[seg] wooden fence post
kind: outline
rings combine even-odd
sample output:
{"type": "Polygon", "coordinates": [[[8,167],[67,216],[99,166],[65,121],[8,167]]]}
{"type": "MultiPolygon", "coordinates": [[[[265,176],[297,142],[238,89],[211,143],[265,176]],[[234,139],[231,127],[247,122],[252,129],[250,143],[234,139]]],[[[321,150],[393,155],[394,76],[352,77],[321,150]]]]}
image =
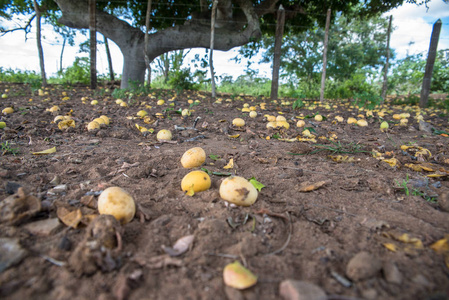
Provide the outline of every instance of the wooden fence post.
{"type": "Polygon", "coordinates": [[[388,28],[387,33],[387,37],[386,56],[386,61],[384,69],[383,83],[381,95],[382,96],[384,102],[386,100],[388,84],[388,79],[387,75],[389,66],[390,50],[390,40],[392,21],[392,15],[390,15],[388,28]]]}
{"type": "Polygon", "coordinates": [[[325,85],[326,75],[327,59],[328,39],[329,29],[330,23],[331,9],[328,9],[327,12],[325,30],[324,44],[323,57],[323,68],[321,81],[320,98],[320,102],[324,102],[324,95],[325,85]]]}
{"type": "Polygon", "coordinates": [[[281,4],[278,9],[277,18],[275,38],[275,43],[273,63],[272,81],[271,88],[271,93],[270,97],[272,101],[273,100],[278,98],[279,74],[281,55],[282,38],[283,36],[285,20],[285,10],[281,4]]]}
{"type": "Polygon", "coordinates": [[[439,19],[434,23],[431,38],[427,60],[422,86],[421,92],[420,103],[420,108],[424,108],[428,106],[428,97],[430,92],[431,82],[435,60],[436,59],[437,49],[442,23],[441,19],[439,19]]]}
{"type": "Polygon", "coordinates": [[[89,0],[89,21],[90,43],[90,88],[92,89],[96,89],[97,85],[96,62],[96,6],[96,1],[94,0],[89,0]]]}
{"type": "Polygon", "coordinates": [[[214,41],[215,25],[216,7],[217,9],[218,0],[214,0],[213,2],[211,18],[211,30],[210,51],[209,62],[210,66],[211,80],[212,99],[215,99],[216,95],[215,80],[215,76],[213,64],[213,57],[214,41]]]}

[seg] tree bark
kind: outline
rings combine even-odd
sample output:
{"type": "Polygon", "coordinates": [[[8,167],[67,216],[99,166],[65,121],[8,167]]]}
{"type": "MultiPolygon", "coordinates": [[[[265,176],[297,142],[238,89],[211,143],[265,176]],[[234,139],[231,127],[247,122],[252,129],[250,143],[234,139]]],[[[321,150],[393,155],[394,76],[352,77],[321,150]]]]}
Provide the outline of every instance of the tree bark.
{"type": "Polygon", "coordinates": [[[40,8],[36,0],[33,0],[34,8],[36,15],[36,32],[37,44],[39,59],[41,74],[42,82],[42,86],[47,86],[47,82],[46,78],[45,67],[43,49],[41,39],[41,13],[40,8]]]}
{"type": "MultiPolygon", "coordinates": [[[[145,61],[145,53],[150,61],[164,53],[175,50],[200,47],[209,49],[210,43],[210,27],[192,22],[187,22],[183,25],[168,28],[149,35],[148,51],[144,52],[144,32],[113,16],[103,11],[98,11],[96,15],[97,30],[117,44],[123,54],[124,62],[121,87],[125,89],[130,81],[144,82],[146,66],[145,61]]],[[[214,49],[226,51],[238,46],[244,45],[261,37],[259,18],[250,0],[236,0],[236,2],[244,12],[247,20],[247,24],[244,30],[230,30],[226,28],[216,29],[215,36],[214,49]]],[[[63,13],[58,22],[73,28],[88,28],[89,22],[87,0],[55,0],[63,13]]]]}
{"type": "Polygon", "coordinates": [[[285,11],[281,3],[278,10],[276,26],[275,41],[272,76],[271,93],[270,97],[272,101],[273,100],[278,98],[279,76],[280,65],[281,59],[281,51],[283,34],[284,30],[285,18],[285,11]]]}
{"type": "Polygon", "coordinates": [[[60,62],[59,71],[62,75],[63,67],[63,54],[65,49],[66,39],[67,38],[64,38],[62,47],[60,57],[60,62]]]}
{"type": "Polygon", "coordinates": [[[216,95],[215,82],[215,76],[213,64],[213,57],[214,41],[215,25],[216,7],[217,9],[218,0],[214,0],[213,2],[211,18],[211,29],[210,50],[210,54],[209,61],[211,77],[211,87],[212,99],[215,99],[216,95]]]}
{"type": "Polygon", "coordinates": [[[327,59],[328,41],[329,29],[330,23],[331,9],[328,9],[327,12],[325,30],[324,44],[323,55],[323,68],[321,81],[320,98],[320,102],[324,102],[324,94],[326,77],[327,59]]]}
{"type": "Polygon", "coordinates": [[[89,22],[90,44],[90,88],[94,90],[97,86],[97,82],[96,61],[96,46],[97,42],[96,37],[96,0],[89,0],[89,22]]]}
{"type": "Polygon", "coordinates": [[[108,40],[104,35],[104,40],[106,52],[108,62],[109,72],[110,80],[112,84],[115,81],[113,67],[112,59],[109,46],[108,40]]]}
{"type": "Polygon", "coordinates": [[[438,44],[439,40],[440,30],[441,32],[442,22],[439,18],[434,24],[432,32],[428,55],[422,87],[421,91],[420,104],[420,108],[424,108],[428,106],[428,98],[430,91],[432,75],[433,75],[433,69],[436,57],[438,44]]]}
{"type": "Polygon", "coordinates": [[[391,31],[392,19],[392,15],[390,15],[388,28],[387,33],[387,38],[386,57],[386,61],[384,69],[383,83],[381,96],[384,102],[386,100],[388,85],[388,75],[390,52],[390,39],[391,31]]]}
{"type": "Polygon", "coordinates": [[[147,83],[149,88],[151,85],[151,62],[147,54],[148,52],[149,37],[150,23],[152,0],[148,0],[147,7],[146,15],[145,30],[145,37],[144,41],[145,45],[144,50],[145,59],[146,67],[148,71],[147,83]]]}

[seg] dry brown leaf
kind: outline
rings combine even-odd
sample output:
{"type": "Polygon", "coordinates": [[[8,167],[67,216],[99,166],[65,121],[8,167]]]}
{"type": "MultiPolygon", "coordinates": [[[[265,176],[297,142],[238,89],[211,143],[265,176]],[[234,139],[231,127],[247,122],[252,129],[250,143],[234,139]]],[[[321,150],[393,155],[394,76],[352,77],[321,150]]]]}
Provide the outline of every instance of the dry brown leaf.
{"type": "Polygon", "coordinates": [[[163,250],[172,257],[181,255],[187,251],[192,243],[194,239],[194,235],[187,235],[177,240],[173,246],[174,247],[169,247],[162,245],[163,250]]]}
{"type": "Polygon", "coordinates": [[[441,239],[432,244],[430,247],[432,250],[439,254],[449,253],[449,236],[447,236],[443,239],[441,239]]]}
{"type": "Polygon", "coordinates": [[[57,209],[57,215],[60,220],[67,226],[74,228],[77,228],[83,217],[82,214],[81,209],[78,209],[74,211],[70,211],[63,207],[61,207],[57,209]]]}
{"type": "Polygon", "coordinates": [[[328,180],[324,181],[320,181],[312,184],[309,182],[305,182],[300,185],[299,191],[302,192],[308,192],[313,191],[320,188],[321,187],[332,182],[331,180],[328,180]]]}
{"type": "Polygon", "coordinates": [[[175,258],[170,257],[169,255],[165,254],[166,255],[161,255],[150,258],[145,264],[149,269],[160,269],[169,266],[181,267],[183,265],[182,260],[175,258]]]}

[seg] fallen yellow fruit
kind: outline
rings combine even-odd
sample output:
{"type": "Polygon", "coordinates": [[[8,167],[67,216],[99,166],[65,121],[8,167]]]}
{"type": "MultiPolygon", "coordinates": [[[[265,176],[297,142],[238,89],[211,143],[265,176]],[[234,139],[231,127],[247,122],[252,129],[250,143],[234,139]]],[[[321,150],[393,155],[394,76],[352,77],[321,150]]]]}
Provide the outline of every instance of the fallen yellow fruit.
{"type": "Polygon", "coordinates": [[[204,150],[200,147],[195,147],[186,151],[181,158],[181,163],[184,168],[188,168],[188,169],[201,166],[205,161],[206,159],[206,154],[204,150]]]}
{"type": "Polygon", "coordinates": [[[239,118],[235,118],[232,122],[233,125],[237,127],[243,127],[245,125],[245,121],[243,119],[239,118]]]}
{"type": "Polygon", "coordinates": [[[236,261],[227,265],[226,265],[223,271],[223,278],[226,285],[240,290],[248,288],[255,285],[257,282],[257,276],[252,273],[252,272],[241,265],[239,261],[236,261]]]}
{"type": "Polygon", "coordinates": [[[297,124],[295,125],[298,127],[304,127],[306,123],[305,122],[304,120],[298,120],[297,124]]]}
{"type": "Polygon", "coordinates": [[[100,124],[95,121],[91,121],[93,122],[89,122],[87,126],[88,131],[92,131],[98,129],[100,129],[100,124]]]}
{"type": "Polygon", "coordinates": [[[211,180],[209,176],[206,172],[198,170],[189,173],[184,176],[181,182],[181,187],[182,191],[189,193],[192,193],[189,195],[192,195],[197,192],[204,191],[210,188],[211,184],[211,180]]]}
{"type": "Polygon", "coordinates": [[[2,129],[6,127],[6,123],[4,122],[0,122],[0,129],[2,129]]]}
{"type": "Polygon", "coordinates": [[[364,127],[368,126],[368,124],[366,120],[364,119],[359,119],[356,124],[359,126],[364,127]]]}
{"type": "Polygon", "coordinates": [[[172,134],[170,130],[163,129],[158,132],[156,137],[158,141],[168,141],[172,139],[172,134]]]}
{"type": "Polygon", "coordinates": [[[141,111],[137,112],[137,116],[141,118],[145,118],[143,117],[147,116],[148,113],[144,110],[139,110],[141,111]]]}
{"type": "Polygon", "coordinates": [[[316,116],[315,114],[315,118],[314,116],[315,121],[321,122],[323,120],[323,116],[318,114],[316,116]]]}
{"type": "Polygon", "coordinates": [[[347,124],[356,124],[357,122],[357,120],[355,118],[351,117],[350,116],[347,120],[347,124]]]}
{"type": "Polygon", "coordinates": [[[104,124],[109,125],[110,123],[110,121],[108,117],[104,115],[100,116],[99,118],[103,119],[104,123],[104,124]]]}
{"type": "Polygon", "coordinates": [[[256,111],[252,110],[251,110],[249,114],[249,117],[254,118],[256,118],[258,114],[257,113],[256,111]]]}
{"type": "Polygon", "coordinates": [[[249,181],[242,177],[238,176],[230,176],[222,181],[219,189],[220,197],[224,200],[237,205],[242,206],[249,206],[253,204],[257,200],[258,194],[256,189],[249,181]]]}
{"type": "Polygon", "coordinates": [[[2,110],[2,114],[10,114],[14,112],[14,109],[11,107],[7,107],[2,110]]]}
{"type": "Polygon", "coordinates": [[[108,214],[114,216],[121,224],[125,224],[130,222],[134,217],[136,210],[135,202],[133,198],[128,192],[123,189],[119,187],[109,187],[103,191],[100,195],[98,199],[98,210],[100,214],[108,214]]]}

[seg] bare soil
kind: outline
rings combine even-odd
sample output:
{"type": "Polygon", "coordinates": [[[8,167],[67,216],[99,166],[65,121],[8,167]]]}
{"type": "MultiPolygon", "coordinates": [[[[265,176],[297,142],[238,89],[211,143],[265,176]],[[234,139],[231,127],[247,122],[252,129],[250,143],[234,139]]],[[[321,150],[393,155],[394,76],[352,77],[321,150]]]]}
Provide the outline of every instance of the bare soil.
{"type": "MultiPolygon", "coordinates": [[[[16,112],[0,117],[8,126],[0,131],[3,148],[0,158],[1,249],[0,298],[5,299],[280,299],[279,283],[287,279],[311,282],[325,291],[329,299],[449,299],[449,270],[444,253],[437,253],[429,247],[449,233],[449,215],[447,205],[449,158],[448,137],[423,130],[414,117],[416,108],[410,108],[409,124],[401,127],[392,114],[406,112],[407,107],[389,107],[384,119],[390,121],[390,128],[386,133],[379,130],[381,119],[376,115],[367,118],[368,127],[347,124],[346,119],[365,113],[345,102],[330,103],[330,108],[298,109],[259,97],[222,95],[222,103],[214,103],[206,93],[189,92],[155,91],[153,99],[147,95],[133,95],[125,107],[120,107],[106,90],[92,91],[84,87],[51,87],[43,97],[23,85],[0,84],[1,91],[8,89],[8,98],[0,99],[1,109],[12,105],[16,112]],[[132,194],[138,206],[138,214],[130,223],[123,225],[107,218],[97,218],[96,202],[99,194],[108,186],[119,186],[132,194]],[[212,187],[189,197],[181,191],[180,182],[189,171],[180,165],[181,154],[193,147],[202,147],[209,156],[202,167],[211,172],[212,187]],[[227,173],[255,179],[264,185],[255,204],[249,207],[231,207],[219,198],[218,188],[227,173]],[[258,276],[258,284],[243,291],[226,287],[223,281],[223,267],[237,260],[258,276]],[[328,118],[320,122],[310,118],[304,119],[317,141],[298,141],[303,129],[296,127],[297,117],[313,116],[317,111],[328,118]],[[195,235],[187,252],[172,257],[164,250],[186,235],[195,235]],[[290,129],[267,129],[264,114],[277,116],[282,113],[290,124],[290,129]],[[75,128],[60,130],[53,121],[56,115],[68,115],[75,119],[75,128]],[[102,115],[110,117],[110,124],[90,133],[86,128],[87,123],[102,115]],[[174,140],[161,143],[155,139],[159,129],[170,129],[174,140]],[[188,99],[201,101],[185,119],[175,110],[189,108],[188,99]],[[240,110],[244,103],[257,107],[258,117],[252,119],[240,110]],[[69,227],[58,219],[68,212],[75,212],[75,223],[69,227]],[[367,252],[370,258],[358,262],[355,272],[350,262],[359,252],[367,252]],[[147,124],[135,114],[144,108],[155,123],[147,124]],[[415,171],[405,165],[428,163],[430,170],[415,171]],[[234,117],[242,117],[247,122],[243,128],[232,127],[234,117]],[[156,130],[151,134],[141,134],[135,124],[156,130]],[[372,155],[374,149],[385,159],[398,159],[392,165],[372,155]],[[20,198],[21,204],[5,205],[7,197],[20,198]],[[31,154],[54,147],[56,152],[45,155],[31,154]],[[53,113],[46,110],[57,104],[61,110],[53,113]],[[223,169],[233,158],[234,168],[223,169]],[[344,118],[345,122],[334,121],[337,114],[344,118]],[[164,105],[155,104],[158,99],[166,100],[164,105]],[[403,151],[401,145],[415,146],[403,151]],[[94,99],[100,102],[94,106],[89,103],[94,99]],[[261,102],[267,103],[265,110],[260,107],[261,102]],[[174,125],[188,129],[175,130],[174,125]]],[[[438,130],[448,130],[448,116],[428,110],[423,119],[438,130]]]]}

